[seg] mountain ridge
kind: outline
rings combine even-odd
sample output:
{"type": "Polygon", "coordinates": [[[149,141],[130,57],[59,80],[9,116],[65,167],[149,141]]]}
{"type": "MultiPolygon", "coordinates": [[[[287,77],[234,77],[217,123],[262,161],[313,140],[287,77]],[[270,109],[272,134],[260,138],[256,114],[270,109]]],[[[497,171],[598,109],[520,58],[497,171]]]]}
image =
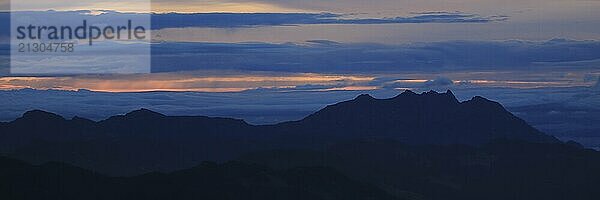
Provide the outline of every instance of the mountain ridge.
{"type": "Polygon", "coordinates": [[[291,199],[346,199],[357,197],[361,199],[373,198],[394,200],[399,199],[372,185],[354,180],[330,168],[322,167],[306,167],[283,170],[276,170],[267,167],[233,161],[223,163],[205,162],[192,168],[166,173],[155,172],[129,177],[111,177],[64,163],[52,162],[39,165],[33,165],[21,161],[0,156],[0,198],[13,200],[44,199],[78,200],[82,199],[115,200],[124,199],[255,199],[280,199],[284,197],[291,199]]]}
{"type": "MultiPolygon", "coordinates": [[[[394,130],[408,130],[414,134],[405,134],[406,137],[418,137],[410,139],[409,143],[416,142],[423,142],[422,138],[415,134],[440,136],[440,138],[431,138],[430,142],[435,143],[436,139],[443,140],[443,137],[458,137],[465,132],[475,128],[482,134],[490,133],[492,137],[512,139],[522,136],[531,141],[556,142],[555,138],[548,136],[527,124],[526,122],[510,113],[500,104],[477,95],[470,100],[459,102],[449,89],[445,94],[431,91],[418,94],[408,90],[392,98],[384,99],[377,99],[367,95],[361,95],[354,99],[327,106],[303,119],[295,122],[285,122],[284,124],[314,128],[323,128],[330,132],[340,129],[347,128],[355,134],[377,137],[391,137],[402,133],[394,132],[394,130]],[[434,132],[451,132],[451,130],[441,128],[453,128],[458,132],[453,135],[441,135],[434,132]],[[479,125],[479,123],[495,126],[496,131],[479,125]]],[[[453,143],[480,144],[490,140],[490,138],[481,138],[477,140],[469,141],[468,138],[462,138],[467,140],[458,140],[441,143],[453,143]]],[[[481,136],[474,132],[473,136],[481,136]]]]}
{"type": "Polygon", "coordinates": [[[11,122],[0,124],[0,152],[31,162],[62,161],[111,174],[125,175],[151,171],[168,171],[190,167],[202,160],[224,161],[248,152],[275,149],[323,149],[340,142],[361,139],[391,139],[414,145],[427,144],[446,145],[450,144],[481,145],[496,139],[505,139],[544,143],[561,143],[555,138],[545,134],[530,126],[526,122],[510,113],[500,104],[481,97],[474,97],[470,100],[459,102],[451,91],[440,93],[433,91],[418,94],[411,91],[406,91],[390,99],[377,99],[369,95],[361,95],[351,100],[327,106],[301,120],[269,125],[253,125],[239,119],[199,116],[168,116],[146,109],[141,109],[99,121],[94,121],[78,117],[67,119],[52,113],[36,110],[25,113],[22,117],[11,122]]]}

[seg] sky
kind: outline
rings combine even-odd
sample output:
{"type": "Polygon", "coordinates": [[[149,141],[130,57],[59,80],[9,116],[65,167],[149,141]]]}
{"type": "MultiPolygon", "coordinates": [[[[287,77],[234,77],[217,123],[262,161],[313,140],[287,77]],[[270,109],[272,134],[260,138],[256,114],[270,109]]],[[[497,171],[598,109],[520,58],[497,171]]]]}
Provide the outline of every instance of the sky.
{"type": "MultiPolygon", "coordinates": [[[[151,74],[120,74],[88,75],[52,75],[36,77],[26,74],[10,74],[7,66],[6,40],[1,42],[3,55],[0,89],[6,90],[26,88],[72,90],[83,89],[108,92],[184,91],[211,92],[237,92],[265,88],[280,89],[313,88],[324,91],[339,90],[369,91],[387,88],[410,89],[406,82],[431,82],[441,79],[448,79],[450,83],[473,86],[523,88],[593,86],[600,73],[600,11],[600,0],[488,0],[484,1],[466,0],[329,0],[325,1],[303,0],[127,0],[54,0],[21,0],[12,2],[13,15],[32,16],[63,23],[77,23],[83,16],[106,21],[115,21],[121,13],[131,13],[126,16],[145,16],[152,12],[152,35],[151,74]]],[[[126,67],[135,65],[136,60],[128,59],[127,49],[136,49],[129,44],[122,51],[94,52],[102,63],[124,71],[132,71],[126,67]]],[[[69,71],[72,67],[89,61],[70,57],[55,56],[42,67],[49,72],[69,71]]],[[[0,0],[0,6],[5,8],[12,3],[7,0],[0,0]]],[[[0,38],[8,38],[4,27],[0,32],[0,38]]],[[[8,13],[0,13],[4,22],[8,21],[8,13]]]]}
{"type": "Polygon", "coordinates": [[[12,13],[0,13],[0,58],[0,90],[34,89],[85,90],[105,92],[191,91],[196,92],[240,92],[267,88],[291,91],[314,90],[325,92],[337,90],[362,91],[366,92],[392,88],[398,90],[416,88],[407,83],[435,83],[444,80],[451,85],[467,85],[471,87],[507,87],[516,89],[554,87],[593,87],[600,73],[600,1],[594,0],[399,0],[329,0],[325,1],[303,0],[82,0],[22,0],[16,1],[0,0],[0,7],[12,6],[12,13]],[[121,47],[118,51],[92,51],[96,58],[86,60],[82,57],[56,56],[47,59],[41,67],[21,60],[20,65],[33,66],[29,71],[51,73],[38,78],[32,74],[10,74],[7,36],[8,16],[32,16],[52,22],[77,24],[82,17],[92,21],[117,21],[122,14],[130,18],[141,19],[151,14],[153,44],[149,62],[141,55],[132,56],[133,50],[140,48],[129,44],[108,44],[121,47]],[[151,73],[131,74],[95,74],[91,61],[109,66],[115,71],[138,72],[132,66],[149,65],[151,73]],[[68,75],[57,73],[74,71],[81,75],[68,75]],[[73,70],[73,66],[84,66],[83,70],[73,70]]]}
{"type": "MultiPolygon", "coordinates": [[[[482,17],[505,16],[509,19],[498,23],[397,25],[387,26],[336,26],[266,27],[247,29],[208,29],[196,30],[196,34],[186,34],[186,36],[196,38],[178,38],[188,40],[217,41],[248,41],[281,42],[288,40],[294,41],[316,39],[327,39],[336,41],[373,42],[386,42],[404,43],[414,41],[451,40],[470,39],[493,40],[519,39],[530,40],[546,40],[554,38],[585,39],[596,39],[600,34],[599,17],[600,1],[592,0],[473,0],[376,0],[369,1],[353,0],[330,0],[324,1],[302,0],[154,0],[149,4],[143,0],[128,0],[124,1],[108,0],[84,0],[80,1],[66,0],[45,1],[39,0],[19,0],[15,10],[113,10],[133,12],[146,12],[150,11],[165,13],[169,12],[202,13],[220,12],[237,13],[332,13],[346,15],[347,18],[382,18],[405,17],[428,12],[457,12],[477,15],[482,17]],[[259,37],[261,35],[288,35],[284,37],[279,36],[272,40],[265,36],[259,37]],[[222,34],[226,32],[233,34],[222,34]]],[[[0,5],[7,5],[9,0],[1,0],[0,5]]],[[[172,39],[178,39],[175,35],[172,39]]]]}
{"type": "MultiPolygon", "coordinates": [[[[152,12],[152,35],[151,74],[130,75],[76,76],[27,77],[27,74],[9,74],[5,58],[0,88],[7,90],[24,88],[77,90],[82,89],[113,92],[158,91],[191,91],[236,92],[260,88],[290,88],[308,85],[328,86],[328,89],[373,90],[385,87],[378,83],[337,80],[314,81],[313,77],[368,77],[373,79],[426,81],[439,77],[450,79],[455,83],[463,83],[521,88],[531,88],[553,86],[591,86],[599,72],[600,52],[600,11],[600,0],[489,0],[485,1],[465,0],[376,0],[371,1],[351,0],[156,0],[152,1],[134,0],[119,1],[113,0],[59,0],[53,1],[31,0],[12,1],[13,15],[36,16],[53,21],[63,22],[91,16],[107,21],[115,20],[119,13],[137,13],[140,17],[152,12]],[[522,76],[523,71],[535,72],[538,76],[522,76]],[[260,77],[271,76],[268,80],[256,81],[255,73],[260,77]],[[25,77],[16,82],[13,76],[25,77]],[[287,81],[293,76],[296,81],[287,81]]],[[[125,44],[124,51],[93,52],[104,58],[101,62],[123,71],[137,71],[126,68],[135,65],[136,60],[127,59],[127,49],[136,49],[125,44]]],[[[71,67],[89,61],[70,57],[55,56],[42,67],[49,72],[69,71],[71,67]]],[[[0,17],[7,22],[8,13],[2,13],[0,17]]],[[[5,30],[0,32],[0,38],[7,38],[5,30]]],[[[2,0],[0,4],[6,7],[11,2],[2,0]]]]}

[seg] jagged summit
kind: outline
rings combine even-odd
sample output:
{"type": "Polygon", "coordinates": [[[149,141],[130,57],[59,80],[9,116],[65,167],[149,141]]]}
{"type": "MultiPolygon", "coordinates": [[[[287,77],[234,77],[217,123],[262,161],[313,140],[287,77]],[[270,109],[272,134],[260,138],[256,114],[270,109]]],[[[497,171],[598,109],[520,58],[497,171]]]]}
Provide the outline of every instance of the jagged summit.
{"type": "Polygon", "coordinates": [[[451,90],[447,90],[445,94],[452,97],[456,99],[456,97],[452,91],[451,90]]]}
{"type": "Polygon", "coordinates": [[[425,92],[420,93],[422,94],[415,93],[414,91],[410,90],[405,90],[405,91],[393,98],[391,99],[405,97],[410,97],[419,96],[423,97],[442,96],[447,96],[456,99],[455,95],[454,94],[451,90],[448,90],[444,93],[440,93],[436,91],[432,90],[425,92]]]}
{"type": "Polygon", "coordinates": [[[405,95],[403,96],[408,96],[417,95],[417,93],[416,93],[411,90],[405,90],[405,91],[398,95],[396,96],[401,96],[405,95]]]}
{"type": "Polygon", "coordinates": [[[491,104],[503,107],[502,105],[496,102],[490,100],[484,97],[480,96],[475,96],[470,99],[470,100],[462,102],[465,103],[472,103],[487,104],[491,104]]]}
{"type": "Polygon", "coordinates": [[[497,102],[493,101],[490,100],[481,96],[475,96],[470,99],[470,100],[462,102],[461,104],[474,108],[479,109],[485,112],[500,112],[510,114],[504,107],[504,106],[497,102]]]}
{"type": "Polygon", "coordinates": [[[407,97],[426,97],[424,98],[441,96],[443,97],[446,96],[451,98],[456,99],[456,98],[453,93],[449,90],[448,90],[444,93],[440,93],[436,91],[432,90],[425,92],[420,93],[420,94],[416,93],[411,90],[405,90],[405,91],[392,98],[388,99],[377,99],[372,96],[369,94],[362,94],[358,96],[353,100],[356,101],[363,101],[370,100],[368,101],[380,100],[384,100],[397,99],[407,97]]]}
{"type": "Polygon", "coordinates": [[[440,94],[438,92],[434,90],[431,90],[427,92],[422,93],[425,94],[431,95],[435,95],[440,94]]]}
{"type": "Polygon", "coordinates": [[[352,100],[340,103],[340,104],[349,103],[371,103],[383,101],[395,101],[399,104],[406,103],[405,101],[431,101],[435,102],[444,103],[458,104],[459,100],[456,97],[452,91],[448,90],[444,93],[440,93],[436,91],[432,90],[427,92],[423,92],[419,94],[414,92],[410,90],[405,90],[405,91],[392,98],[386,99],[377,99],[368,94],[362,94],[358,96],[352,100]]]}
{"type": "Polygon", "coordinates": [[[468,101],[460,102],[450,90],[443,93],[432,91],[424,92],[419,94],[408,90],[395,97],[388,99],[376,99],[368,95],[362,95],[352,100],[328,106],[321,110],[296,123],[302,127],[310,127],[314,130],[306,130],[307,132],[316,130],[322,134],[344,137],[350,136],[361,137],[393,138],[402,140],[408,143],[437,143],[448,144],[452,143],[469,144],[480,144],[490,140],[504,138],[543,142],[553,142],[557,140],[540,132],[509,112],[499,103],[477,96],[468,101]]]}
{"type": "Polygon", "coordinates": [[[362,94],[358,96],[354,99],[357,100],[374,100],[375,98],[368,94],[362,94]]]}

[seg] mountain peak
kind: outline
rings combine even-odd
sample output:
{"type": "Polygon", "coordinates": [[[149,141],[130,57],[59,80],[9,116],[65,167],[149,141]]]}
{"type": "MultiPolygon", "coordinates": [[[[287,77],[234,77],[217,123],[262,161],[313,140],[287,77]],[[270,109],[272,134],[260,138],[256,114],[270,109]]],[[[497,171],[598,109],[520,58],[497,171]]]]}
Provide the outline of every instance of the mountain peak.
{"type": "Polygon", "coordinates": [[[161,118],[166,116],[162,114],[157,112],[152,111],[148,109],[147,109],[144,108],[133,111],[132,111],[126,114],[125,117],[132,118],[161,118]]]}
{"type": "Polygon", "coordinates": [[[406,96],[440,96],[438,95],[448,96],[454,98],[456,98],[454,94],[451,90],[448,90],[444,93],[440,93],[436,91],[432,90],[431,90],[427,92],[423,92],[420,94],[418,94],[410,90],[405,90],[405,91],[395,97],[396,98],[406,96]]]}
{"type": "Polygon", "coordinates": [[[65,120],[63,117],[56,114],[40,110],[32,110],[24,113],[20,119],[22,120],[26,119],[27,120],[65,120]]]}
{"type": "Polygon", "coordinates": [[[450,90],[447,90],[445,94],[448,95],[455,97],[454,93],[450,90]]]}
{"type": "Polygon", "coordinates": [[[475,108],[481,111],[484,111],[492,113],[497,112],[503,112],[508,113],[504,107],[504,106],[497,102],[488,99],[481,96],[474,96],[472,99],[464,102],[461,104],[467,105],[470,107],[475,108]]]}
{"type": "Polygon", "coordinates": [[[444,93],[440,93],[436,91],[432,90],[418,94],[410,90],[407,90],[391,99],[400,100],[407,98],[414,99],[412,98],[423,99],[430,99],[436,101],[440,100],[444,102],[448,102],[452,104],[458,104],[459,102],[458,100],[453,93],[449,90],[448,90],[444,93]]]}
{"type": "Polygon", "coordinates": [[[476,102],[491,102],[491,101],[481,96],[475,96],[469,101],[476,102]]]}
{"type": "Polygon", "coordinates": [[[502,107],[503,106],[496,102],[495,102],[481,96],[474,96],[469,100],[462,103],[468,104],[483,105],[489,105],[493,104],[493,105],[502,107]]]}
{"type": "Polygon", "coordinates": [[[424,94],[429,95],[438,95],[439,93],[437,91],[431,90],[427,92],[422,93],[424,94]]]}
{"type": "Polygon", "coordinates": [[[409,143],[435,143],[482,144],[492,139],[503,138],[519,139],[531,141],[556,141],[550,137],[538,131],[510,113],[499,103],[477,96],[467,101],[461,103],[450,90],[443,93],[433,91],[423,92],[418,94],[408,90],[391,99],[377,100],[368,95],[362,95],[351,101],[335,104],[327,107],[306,118],[299,123],[306,127],[310,127],[311,131],[322,131],[322,135],[333,134],[340,137],[372,137],[400,139],[409,143]]]}
{"type": "Polygon", "coordinates": [[[361,100],[374,100],[375,98],[368,94],[362,94],[355,98],[355,100],[363,101],[361,100]]]}
{"type": "Polygon", "coordinates": [[[429,96],[445,96],[450,97],[454,99],[456,99],[455,95],[454,94],[451,90],[447,90],[446,92],[442,93],[437,92],[437,91],[432,90],[428,92],[424,92],[422,95],[429,96]]]}
{"type": "Polygon", "coordinates": [[[405,91],[398,95],[397,96],[397,97],[402,96],[415,96],[418,94],[416,93],[411,90],[405,90],[405,91]]]}

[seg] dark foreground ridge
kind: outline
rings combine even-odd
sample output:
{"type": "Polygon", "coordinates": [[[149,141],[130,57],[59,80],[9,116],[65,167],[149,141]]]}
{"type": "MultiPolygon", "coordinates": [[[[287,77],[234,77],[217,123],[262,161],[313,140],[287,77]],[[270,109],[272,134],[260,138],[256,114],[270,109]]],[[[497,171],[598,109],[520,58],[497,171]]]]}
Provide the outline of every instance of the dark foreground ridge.
{"type": "Polygon", "coordinates": [[[299,121],[263,126],[255,126],[236,119],[186,116],[167,116],[145,109],[139,110],[97,122],[78,117],[67,119],[55,114],[37,110],[27,112],[22,117],[11,122],[0,124],[0,152],[31,162],[40,163],[51,161],[60,161],[114,175],[131,175],[154,171],[169,171],[191,167],[203,161],[225,161],[249,152],[276,149],[288,149],[292,148],[321,150],[339,142],[360,139],[392,139],[410,145],[432,144],[445,145],[450,144],[481,145],[497,139],[504,139],[546,143],[560,142],[553,137],[540,132],[506,110],[498,103],[479,97],[460,103],[450,91],[445,93],[429,92],[418,94],[411,91],[407,91],[391,99],[376,99],[368,95],[362,95],[352,100],[329,106],[299,121]]]}
{"type": "Polygon", "coordinates": [[[229,162],[222,164],[207,162],[193,168],[169,173],[151,173],[139,176],[124,178],[115,178],[102,175],[62,163],[51,163],[35,166],[11,159],[0,157],[0,199],[15,200],[27,199],[66,200],[94,200],[98,199],[109,200],[152,200],[179,199],[226,200],[230,199],[249,200],[267,200],[288,199],[292,200],[321,199],[377,199],[386,200],[399,199],[378,188],[370,185],[354,181],[334,170],[326,167],[300,167],[282,170],[274,170],[266,167],[238,162],[229,162]]]}
{"type": "Polygon", "coordinates": [[[370,139],[336,144],[323,151],[299,150],[276,150],[251,153],[232,161],[221,164],[205,162],[193,168],[167,173],[151,173],[130,177],[109,177],[67,164],[54,162],[35,166],[16,160],[0,157],[0,199],[21,200],[53,199],[60,200],[98,199],[115,200],[162,200],[167,199],[190,200],[228,200],[311,199],[320,200],[375,199],[380,200],[393,199],[474,200],[487,199],[492,200],[533,199],[560,200],[564,199],[595,200],[600,194],[596,187],[600,184],[600,153],[570,145],[557,143],[551,144],[505,141],[497,141],[478,147],[455,145],[442,146],[428,145],[410,146],[391,140],[370,139]]]}

